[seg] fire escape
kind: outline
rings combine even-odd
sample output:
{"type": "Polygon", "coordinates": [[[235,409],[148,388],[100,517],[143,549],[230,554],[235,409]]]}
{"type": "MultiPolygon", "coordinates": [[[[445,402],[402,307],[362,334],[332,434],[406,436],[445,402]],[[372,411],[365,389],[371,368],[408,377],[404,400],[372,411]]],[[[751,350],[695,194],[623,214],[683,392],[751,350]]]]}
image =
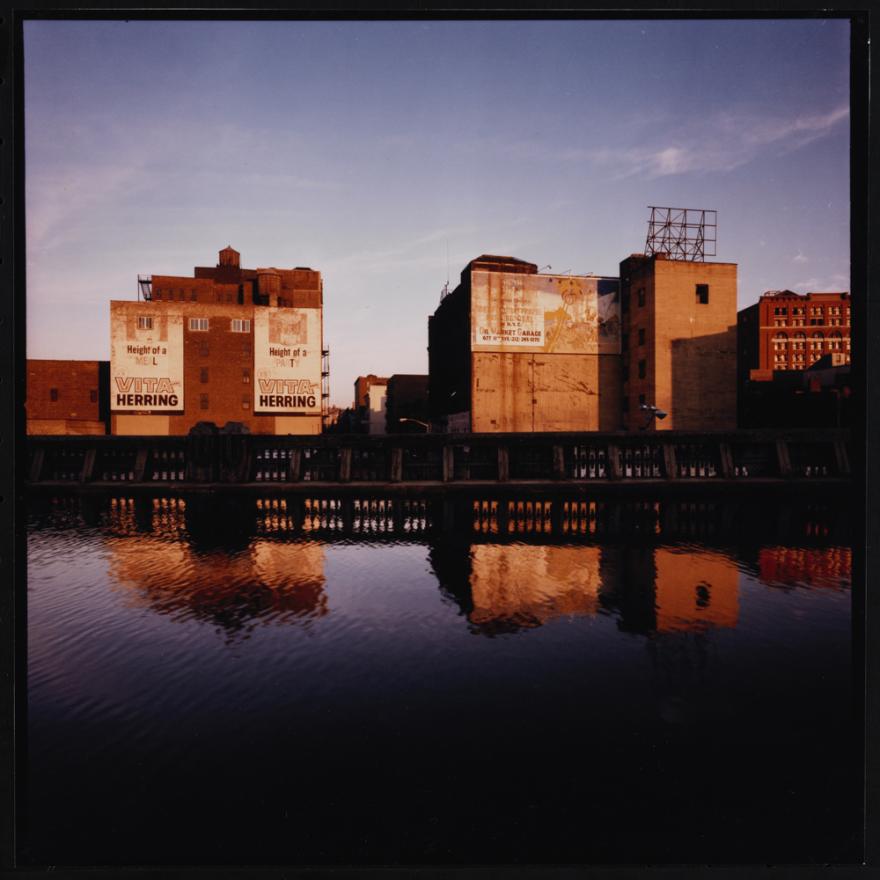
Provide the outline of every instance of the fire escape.
{"type": "Polygon", "coordinates": [[[145,301],[151,301],[152,297],[152,276],[138,274],[138,297],[143,299],[145,301]]]}
{"type": "Polygon", "coordinates": [[[329,380],[330,370],[330,348],[322,350],[321,394],[322,426],[322,430],[326,432],[329,413],[329,408],[330,386],[329,380]]]}

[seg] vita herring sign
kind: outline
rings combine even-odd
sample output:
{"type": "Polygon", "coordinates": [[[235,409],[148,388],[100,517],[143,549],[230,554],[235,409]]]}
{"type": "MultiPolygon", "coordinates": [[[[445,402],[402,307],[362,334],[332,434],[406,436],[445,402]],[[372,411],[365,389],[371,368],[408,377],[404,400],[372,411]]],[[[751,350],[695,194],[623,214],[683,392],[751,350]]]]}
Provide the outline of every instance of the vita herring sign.
{"type": "Polygon", "coordinates": [[[261,413],[291,414],[302,413],[316,414],[321,412],[321,341],[320,312],[316,309],[285,308],[280,310],[256,309],[254,319],[254,412],[261,413]]]}
{"type": "Polygon", "coordinates": [[[141,315],[127,303],[111,302],[111,410],[121,412],[173,412],[183,410],[183,316],[153,311],[141,315]]]}

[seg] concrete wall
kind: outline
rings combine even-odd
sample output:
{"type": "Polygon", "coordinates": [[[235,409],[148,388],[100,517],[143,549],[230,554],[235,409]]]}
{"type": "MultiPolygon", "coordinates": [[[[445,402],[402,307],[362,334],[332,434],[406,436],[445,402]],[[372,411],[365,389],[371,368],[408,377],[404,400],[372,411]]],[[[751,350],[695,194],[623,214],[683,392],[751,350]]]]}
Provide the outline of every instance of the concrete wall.
{"type": "Polygon", "coordinates": [[[473,357],[472,414],[472,430],[476,432],[565,431],[614,430],[620,428],[620,357],[613,355],[552,354],[522,354],[474,352],[473,357]]]}

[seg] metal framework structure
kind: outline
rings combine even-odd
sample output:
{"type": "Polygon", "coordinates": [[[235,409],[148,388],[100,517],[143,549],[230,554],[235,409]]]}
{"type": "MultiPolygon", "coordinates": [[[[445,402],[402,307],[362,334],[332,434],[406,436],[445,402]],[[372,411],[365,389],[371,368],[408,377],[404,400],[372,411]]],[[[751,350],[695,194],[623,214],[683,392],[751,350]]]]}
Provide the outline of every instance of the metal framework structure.
{"type": "Polygon", "coordinates": [[[146,301],[150,301],[152,298],[152,276],[138,274],[138,295],[146,301]]]}
{"type": "Polygon", "coordinates": [[[670,259],[701,262],[708,256],[715,256],[715,250],[717,230],[717,211],[710,209],[678,208],[654,206],[648,206],[651,211],[648,233],[644,251],[646,255],[664,254],[670,259]]]}

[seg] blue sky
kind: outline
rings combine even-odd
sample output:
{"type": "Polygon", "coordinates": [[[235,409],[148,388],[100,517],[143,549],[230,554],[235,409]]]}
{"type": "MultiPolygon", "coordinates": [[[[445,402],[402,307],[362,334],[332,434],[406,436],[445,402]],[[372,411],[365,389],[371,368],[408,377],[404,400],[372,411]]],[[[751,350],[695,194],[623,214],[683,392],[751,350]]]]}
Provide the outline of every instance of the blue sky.
{"type": "Polygon", "coordinates": [[[565,272],[617,275],[619,260],[644,248],[649,204],[713,208],[718,211],[717,260],[739,263],[739,307],[753,303],[765,289],[849,290],[849,24],[844,21],[440,22],[98,22],[32,21],[25,23],[25,76],[28,357],[109,359],[109,299],[135,298],[137,273],[190,274],[194,265],[215,265],[219,248],[232,244],[247,267],[308,265],[324,273],[325,343],[331,347],[331,402],[349,406],[356,375],[427,372],[427,316],[435,310],[448,271],[453,284],[467,261],[485,252],[512,255],[565,272]]]}

